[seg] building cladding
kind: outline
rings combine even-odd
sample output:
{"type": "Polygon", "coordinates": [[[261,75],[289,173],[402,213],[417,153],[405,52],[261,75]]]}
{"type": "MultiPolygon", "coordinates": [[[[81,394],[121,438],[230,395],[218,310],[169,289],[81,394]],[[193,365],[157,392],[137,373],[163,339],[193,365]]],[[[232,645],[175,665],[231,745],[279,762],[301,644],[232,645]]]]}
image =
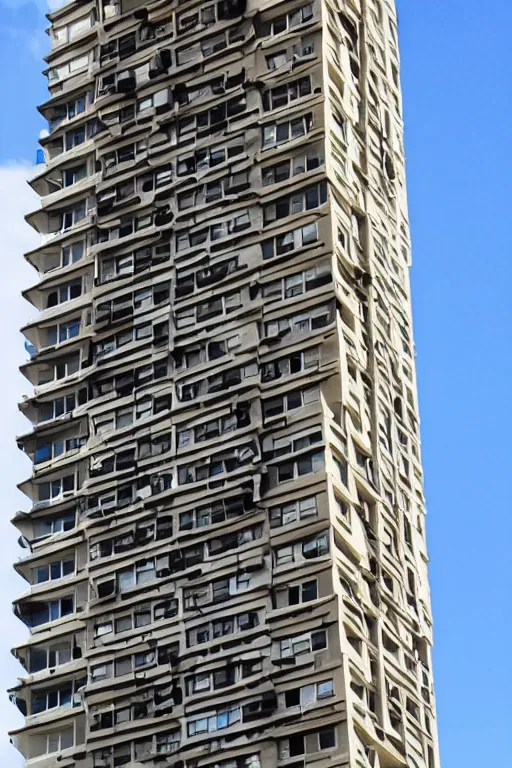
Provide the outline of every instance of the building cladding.
{"type": "Polygon", "coordinates": [[[31,357],[22,368],[35,393],[20,405],[33,427],[17,441],[33,462],[33,475],[20,486],[33,505],[13,519],[26,549],[16,568],[31,586],[14,604],[31,636],[14,652],[26,671],[10,695],[27,719],[11,739],[33,768],[273,768],[439,768],[432,681],[430,608],[408,268],[410,263],[395,6],[388,0],[174,0],[73,1],[50,15],[52,50],[47,58],[50,99],[39,108],[49,125],[42,162],[30,184],[41,197],[41,208],[26,218],[41,235],[41,246],[25,256],[38,273],[38,282],[24,294],[40,315],[23,329],[31,357]]]}

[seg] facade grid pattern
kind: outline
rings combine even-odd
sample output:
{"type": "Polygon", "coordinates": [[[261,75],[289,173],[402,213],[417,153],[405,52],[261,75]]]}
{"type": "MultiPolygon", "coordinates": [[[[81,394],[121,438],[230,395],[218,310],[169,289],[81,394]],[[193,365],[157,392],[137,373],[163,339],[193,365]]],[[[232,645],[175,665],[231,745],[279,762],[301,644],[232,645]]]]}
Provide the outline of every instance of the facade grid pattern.
{"type": "Polygon", "coordinates": [[[27,549],[15,567],[30,586],[15,602],[15,612],[31,631],[25,643],[14,651],[25,670],[11,696],[27,720],[11,737],[31,768],[306,768],[439,768],[431,663],[432,628],[425,537],[425,517],[409,284],[410,244],[406,197],[396,12],[391,0],[93,0],[73,1],[49,15],[48,100],[39,108],[50,128],[42,143],[45,159],[30,182],[42,205],[26,219],[41,234],[41,246],[25,255],[39,277],[24,295],[40,314],[23,329],[31,359],[22,368],[35,393],[20,405],[32,428],[17,441],[33,462],[32,476],[20,485],[32,507],[13,518],[27,549]]]}

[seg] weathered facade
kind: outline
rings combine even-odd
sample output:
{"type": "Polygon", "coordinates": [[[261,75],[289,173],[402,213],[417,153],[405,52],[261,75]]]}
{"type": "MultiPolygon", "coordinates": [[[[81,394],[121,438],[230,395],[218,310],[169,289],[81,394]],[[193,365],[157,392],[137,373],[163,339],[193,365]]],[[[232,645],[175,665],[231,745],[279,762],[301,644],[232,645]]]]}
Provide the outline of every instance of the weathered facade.
{"type": "Polygon", "coordinates": [[[431,669],[431,622],[408,270],[410,262],[395,8],[390,0],[194,1],[93,0],[71,3],[50,15],[49,100],[39,109],[49,123],[42,164],[30,184],[41,197],[41,208],[26,218],[41,235],[41,246],[26,256],[39,275],[26,297],[40,313],[24,330],[32,357],[22,369],[35,391],[21,406],[33,428],[18,443],[34,462],[33,476],[20,486],[33,505],[13,519],[28,549],[16,567],[30,585],[14,606],[31,635],[15,652],[26,671],[11,695],[26,716],[26,725],[11,737],[31,767],[242,768],[300,767],[439,768],[431,669]]]}

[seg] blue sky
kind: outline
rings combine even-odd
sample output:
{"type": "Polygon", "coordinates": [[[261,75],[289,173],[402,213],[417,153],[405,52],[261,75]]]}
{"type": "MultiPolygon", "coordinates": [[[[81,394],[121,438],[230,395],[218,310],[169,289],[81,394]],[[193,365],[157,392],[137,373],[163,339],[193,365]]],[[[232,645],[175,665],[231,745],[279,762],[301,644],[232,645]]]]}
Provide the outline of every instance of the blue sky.
{"type": "Polygon", "coordinates": [[[510,96],[512,57],[509,34],[512,26],[512,5],[504,0],[494,0],[487,12],[479,0],[398,0],[405,116],[409,203],[413,242],[413,301],[423,447],[429,515],[427,523],[436,643],[434,665],[440,729],[441,756],[444,768],[472,768],[510,763],[508,695],[512,681],[512,664],[506,637],[512,628],[510,576],[511,503],[509,486],[511,450],[507,435],[512,426],[510,387],[510,334],[512,327],[510,237],[512,110],[510,96]]]}
{"type": "MultiPolygon", "coordinates": [[[[435,675],[443,768],[478,768],[507,762],[512,665],[507,633],[512,630],[510,561],[511,507],[506,479],[511,475],[508,431],[512,429],[510,398],[511,265],[509,232],[512,162],[508,144],[512,133],[512,55],[509,36],[512,25],[512,3],[496,0],[487,14],[481,0],[398,0],[406,130],[409,198],[413,240],[413,300],[427,497],[429,505],[428,531],[435,626],[435,675]]],[[[6,656],[8,647],[24,636],[24,627],[11,617],[9,602],[23,587],[8,565],[16,555],[16,534],[6,522],[23,502],[13,485],[29,473],[29,465],[15,446],[12,436],[27,429],[27,422],[17,413],[16,402],[29,386],[14,370],[24,359],[22,339],[17,330],[32,314],[17,293],[35,279],[20,255],[34,245],[34,234],[23,224],[22,213],[36,206],[24,181],[27,171],[21,164],[34,162],[39,130],[44,126],[34,106],[47,98],[41,58],[47,48],[45,0],[25,4],[20,0],[1,0],[0,66],[4,75],[0,85],[4,113],[0,125],[0,183],[3,274],[0,283],[0,320],[3,330],[3,355],[8,360],[1,380],[2,398],[0,449],[4,508],[0,523],[0,536],[6,555],[0,562],[0,652],[0,763],[15,767],[17,762],[2,733],[20,722],[2,690],[13,684],[19,667],[6,656]]]]}

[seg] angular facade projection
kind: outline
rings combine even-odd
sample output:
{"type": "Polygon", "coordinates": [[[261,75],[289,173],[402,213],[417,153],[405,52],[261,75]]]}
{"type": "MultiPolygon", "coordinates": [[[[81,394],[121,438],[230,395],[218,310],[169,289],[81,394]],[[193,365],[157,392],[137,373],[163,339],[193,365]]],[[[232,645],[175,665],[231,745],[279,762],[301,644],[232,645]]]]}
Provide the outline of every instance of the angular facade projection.
{"type": "Polygon", "coordinates": [[[410,245],[406,201],[396,18],[391,0],[212,1],[91,1],[70,3],[50,15],[49,100],[39,108],[50,127],[32,186],[41,197],[41,208],[26,218],[41,235],[41,247],[25,256],[39,275],[25,296],[40,314],[23,329],[31,358],[22,369],[35,392],[20,405],[32,428],[17,441],[33,462],[32,477],[20,485],[30,502],[14,519],[26,549],[16,568],[30,586],[15,602],[15,612],[31,631],[25,644],[14,651],[26,671],[11,694],[27,721],[11,738],[31,768],[306,768],[439,768],[431,666],[431,621],[409,284],[410,245]]]}

